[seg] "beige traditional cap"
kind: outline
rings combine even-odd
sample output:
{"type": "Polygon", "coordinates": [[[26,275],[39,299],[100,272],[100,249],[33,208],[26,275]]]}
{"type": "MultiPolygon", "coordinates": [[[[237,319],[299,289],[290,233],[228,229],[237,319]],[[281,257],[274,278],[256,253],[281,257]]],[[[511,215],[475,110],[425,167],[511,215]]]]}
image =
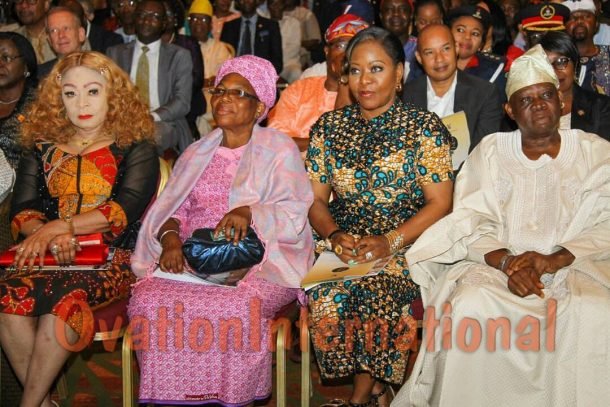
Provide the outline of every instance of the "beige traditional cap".
{"type": "Polygon", "coordinates": [[[519,90],[535,84],[548,82],[559,88],[559,81],[550,62],[549,61],[545,52],[541,45],[537,44],[512,63],[508,76],[506,87],[507,98],[510,100],[510,96],[519,90]]]}
{"type": "Polygon", "coordinates": [[[562,3],[564,5],[572,12],[577,11],[588,11],[596,15],[597,10],[595,4],[593,0],[581,0],[573,1],[569,0],[562,3]]]}

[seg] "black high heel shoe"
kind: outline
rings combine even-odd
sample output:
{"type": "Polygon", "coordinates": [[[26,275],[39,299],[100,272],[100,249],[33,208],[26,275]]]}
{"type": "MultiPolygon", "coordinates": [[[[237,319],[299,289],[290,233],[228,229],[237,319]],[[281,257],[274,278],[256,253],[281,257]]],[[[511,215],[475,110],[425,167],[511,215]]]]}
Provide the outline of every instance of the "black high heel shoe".
{"type": "Polygon", "coordinates": [[[388,385],[384,385],[383,389],[378,393],[376,394],[371,394],[371,402],[373,402],[372,407],[379,407],[379,399],[388,392],[388,385]]]}

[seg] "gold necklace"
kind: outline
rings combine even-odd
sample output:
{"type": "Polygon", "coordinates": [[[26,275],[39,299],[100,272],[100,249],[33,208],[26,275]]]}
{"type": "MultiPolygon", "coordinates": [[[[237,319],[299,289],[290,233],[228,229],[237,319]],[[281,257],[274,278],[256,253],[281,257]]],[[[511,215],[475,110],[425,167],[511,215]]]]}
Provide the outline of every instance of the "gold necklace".
{"type": "Polygon", "coordinates": [[[93,137],[89,139],[86,139],[74,140],[71,142],[81,147],[81,151],[85,149],[92,144],[104,141],[108,139],[108,137],[104,137],[100,138],[93,137]]]}
{"type": "Polygon", "coordinates": [[[84,140],[79,140],[78,143],[81,147],[85,148],[91,144],[92,144],[94,140],[92,139],[86,140],[88,139],[82,139],[84,140]]]}

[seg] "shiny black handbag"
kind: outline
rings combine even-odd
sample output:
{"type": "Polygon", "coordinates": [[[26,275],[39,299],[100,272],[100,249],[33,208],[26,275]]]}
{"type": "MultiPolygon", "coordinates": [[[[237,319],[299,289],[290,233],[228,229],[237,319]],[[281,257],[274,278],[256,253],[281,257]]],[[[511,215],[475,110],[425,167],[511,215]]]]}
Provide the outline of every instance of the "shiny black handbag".
{"type": "Polygon", "coordinates": [[[185,241],[182,247],[183,253],[190,267],[197,273],[204,275],[210,275],[222,273],[239,269],[249,268],[261,262],[263,259],[265,251],[263,244],[258,237],[253,229],[248,226],[246,237],[241,240],[237,245],[234,245],[232,240],[226,240],[224,235],[214,238],[214,229],[206,228],[198,229],[193,232],[192,236],[185,241]]]}

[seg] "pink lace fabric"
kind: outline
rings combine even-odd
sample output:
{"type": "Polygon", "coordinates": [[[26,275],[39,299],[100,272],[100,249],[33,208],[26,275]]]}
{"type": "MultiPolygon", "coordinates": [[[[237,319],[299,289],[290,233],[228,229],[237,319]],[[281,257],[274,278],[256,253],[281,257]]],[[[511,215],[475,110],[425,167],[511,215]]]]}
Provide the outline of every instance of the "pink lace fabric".
{"type": "MultiPolygon", "coordinates": [[[[254,400],[267,398],[272,388],[271,375],[270,322],[281,307],[295,299],[298,290],[281,287],[250,275],[233,288],[208,286],[155,278],[143,281],[134,288],[129,307],[129,314],[134,330],[134,342],[140,367],[139,403],[162,403],[197,404],[213,402],[231,406],[248,404],[254,400]]],[[[220,147],[187,198],[173,216],[181,222],[181,238],[186,239],[196,228],[215,227],[227,211],[229,193],[243,148],[232,150],[220,147]]]]}
{"type": "Polygon", "coordinates": [[[172,217],[180,221],[180,236],[183,241],[192,235],[193,231],[199,228],[215,228],[218,223],[227,212],[229,205],[229,192],[242,154],[246,146],[233,150],[223,147],[219,148],[205,171],[189,195],[172,217]]]}

